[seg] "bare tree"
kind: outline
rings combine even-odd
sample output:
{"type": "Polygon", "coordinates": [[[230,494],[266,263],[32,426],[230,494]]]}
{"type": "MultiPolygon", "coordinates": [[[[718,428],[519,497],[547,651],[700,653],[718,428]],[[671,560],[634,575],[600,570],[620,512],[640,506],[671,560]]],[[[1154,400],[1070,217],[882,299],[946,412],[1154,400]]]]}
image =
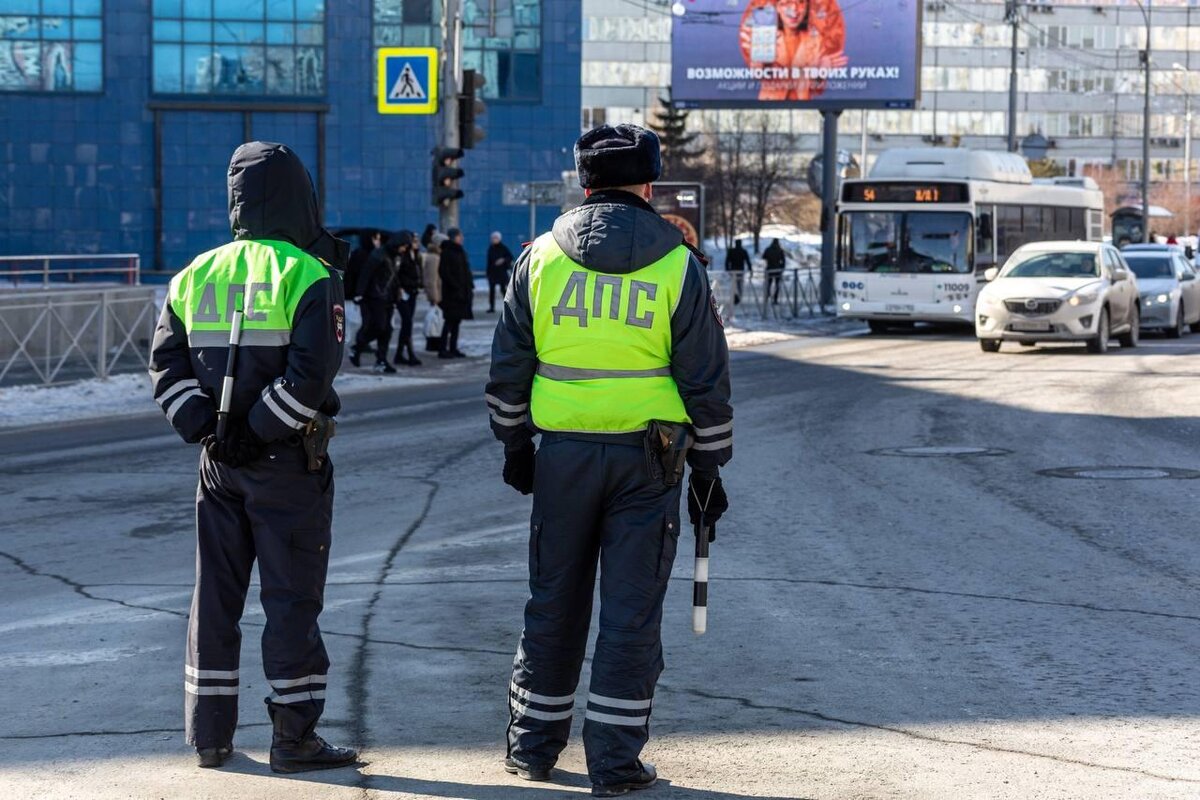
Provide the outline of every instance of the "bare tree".
{"type": "Polygon", "coordinates": [[[706,137],[706,157],[700,166],[703,172],[702,180],[706,183],[711,209],[715,212],[709,217],[715,221],[714,232],[729,247],[743,220],[743,204],[746,181],[746,166],[749,135],[746,129],[744,115],[737,114],[732,117],[734,123],[731,130],[710,132],[706,137]]]}
{"type": "Polygon", "coordinates": [[[775,207],[778,193],[794,170],[795,139],[791,134],[781,131],[773,116],[760,113],[752,122],[750,138],[750,151],[745,170],[745,216],[754,237],[754,251],[759,253],[761,231],[770,218],[775,207]]]}

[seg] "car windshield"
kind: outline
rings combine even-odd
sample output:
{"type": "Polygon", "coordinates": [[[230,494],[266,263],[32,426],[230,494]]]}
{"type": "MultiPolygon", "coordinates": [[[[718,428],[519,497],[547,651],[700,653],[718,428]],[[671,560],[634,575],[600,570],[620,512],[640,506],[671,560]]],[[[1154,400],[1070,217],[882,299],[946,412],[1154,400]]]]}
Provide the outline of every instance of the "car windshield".
{"type": "Polygon", "coordinates": [[[1174,269],[1171,257],[1164,254],[1144,254],[1124,253],[1125,258],[1131,268],[1139,279],[1174,278],[1174,269]]]}
{"type": "Polygon", "coordinates": [[[1065,278],[1098,277],[1100,273],[1097,254],[1092,252],[1059,252],[1036,251],[1023,254],[1015,254],[1001,276],[1005,278],[1065,278]]]}
{"type": "Polygon", "coordinates": [[[848,271],[888,273],[968,273],[972,271],[970,246],[971,240],[971,216],[965,213],[929,212],[871,212],[847,212],[843,225],[842,268],[848,271]]]}

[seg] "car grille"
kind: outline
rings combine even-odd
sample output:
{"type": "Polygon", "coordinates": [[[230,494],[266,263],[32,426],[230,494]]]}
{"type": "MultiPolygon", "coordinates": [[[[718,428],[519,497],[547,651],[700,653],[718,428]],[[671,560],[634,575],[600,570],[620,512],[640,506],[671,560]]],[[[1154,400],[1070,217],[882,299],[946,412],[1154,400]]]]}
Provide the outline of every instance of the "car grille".
{"type": "Polygon", "coordinates": [[[1062,300],[1052,299],[1017,299],[1015,300],[1006,300],[1005,305],[1008,311],[1029,316],[1052,314],[1060,308],[1062,300]]]}

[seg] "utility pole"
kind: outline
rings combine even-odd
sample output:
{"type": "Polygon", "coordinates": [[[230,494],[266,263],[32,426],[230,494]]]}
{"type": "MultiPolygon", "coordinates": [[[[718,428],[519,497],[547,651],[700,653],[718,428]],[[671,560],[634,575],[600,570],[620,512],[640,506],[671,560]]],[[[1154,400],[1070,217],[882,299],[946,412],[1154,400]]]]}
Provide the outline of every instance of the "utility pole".
{"type": "Polygon", "coordinates": [[[838,120],[841,110],[822,110],[823,132],[822,161],[822,206],[821,217],[822,249],[820,275],[819,302],[822,312],[827,313],[826,309],[834,304],[834,281],[837,231],[836,208],[839,184],[838,177],[838,120]]]}
{"type": "Polygon", "coordinates": [[[1011,44],[1007,131],[1007,148],[1009,152],[1017,152],[1017,129],[1018,65],[1019,0],[1006,0],[1006,20],[1011,26],[1011,44]]]}
{"type": "MultiPolygon", "coordinates": [[[[459,104],[458,99],[460,92],[459,48],[461,35],[461,0],[443,0],[442,31],[441,99],[442,131],[440,147],[455,149],[460,147],[459,128],[459,104]]],[[[442,204],[439,214],[439,229],[444,232],[459,225],[459,204],[457,200],[442,204]]]]}
{"type": "Polygon", "coordinates": [[[1191,139],[1192,117],[1190,94],[1185,94],[1185,127],[1184,150],[1185,172],[1185,235],[1192,235],[1191,221],[1192,207],[1192,180],[1191,157],[1191,139]]]}
{"type": "Polygon", "coordinates": [[[1144,6],[1139,0],[1135,0],[1145,19],[1146,43],[1142,54],[1144,71],[1144,98],[1142,134],[1142,165],[1141,186],[1142,202],[1143,242],[1150,242],[1150,203],[1149,192],[1151,164],[1150,159],[1151,82],[1151,56],[1152,34],[1150,0],[1144,6]]]}

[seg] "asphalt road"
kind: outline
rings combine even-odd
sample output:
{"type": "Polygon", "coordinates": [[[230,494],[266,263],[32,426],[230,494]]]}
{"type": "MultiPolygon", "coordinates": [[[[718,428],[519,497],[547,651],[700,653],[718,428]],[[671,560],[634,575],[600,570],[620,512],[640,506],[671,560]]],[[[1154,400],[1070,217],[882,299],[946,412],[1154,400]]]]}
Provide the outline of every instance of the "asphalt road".
{"type": "MultiPolygon", "coordinates": [[[[1038,473],[1068,467],[1199,469],[1198,337],[1095,356],[1067,347],[982,354],[970,337],[919,335],[797,339],[736,354],[736,458],[726,477],[733,507],[713,548],[710,633],[690,634],[690,557],[678,560],[665,614],[666,670],[658,691],[647,759],[658,764],[663,783],[644,798],[1194,798],[1200,796],[1200,545],[1194,524],[1200,481],[1162,471],[1100,472],[1078,480],[1038,473]],[[885,450],[909,447],[992,448],[981,455],[895,455],[885,450]]],[[[574,743],[564,756],[559,786],[522,784],[501,771],[508,669],[521,625],[529,503],[500,484],[500,447],[491,441],[481,396],[483,364],[444,385],[361,395],[350,400],[335,445],[338,487],[333,558],[323,624],[333,660],[325,735],[362,747],[368,767],[284,779],[270,774],[265,762],[269,738],[257,641],[263,617],[252,597],[246,616],[239,754],[224,771],[198,771],[182,739],[182,649],[193,568],[192,504],[196,455],[154,418],[0,433],[0,796],[7,798],[557,798],[587,791],[581,751],[574,743]]]]}

